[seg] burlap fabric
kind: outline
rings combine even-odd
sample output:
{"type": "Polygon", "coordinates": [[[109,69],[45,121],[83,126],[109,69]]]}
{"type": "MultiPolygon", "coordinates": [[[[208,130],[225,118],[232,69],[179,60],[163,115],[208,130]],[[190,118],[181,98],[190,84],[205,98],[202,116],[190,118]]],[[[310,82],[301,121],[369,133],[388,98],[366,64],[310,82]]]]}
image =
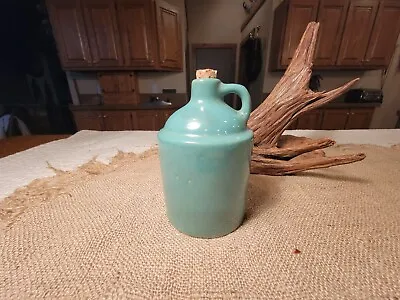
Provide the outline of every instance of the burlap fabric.
{"type": "Polygon", "coordinates": [[[165,214],[158,158],[156,154],[138,160],[129,155],[121,155],[110,166],[88,165],[72,173],[62,172],[55,177],[38,182],[6,199],[1,206],[2,212],[0,271],[0,295],[2,299],[55,298],[166,299],[206,298],[267,299],[400,299],[400,149],[368,146],[341,146],[330,151],[344,153],[366,151],[366,160],[355,164],[283,177],[251,176],[246,220],[238,230],[222,238],[207,240],[191,238],[176,231],[169,223],[165,214]],[[36,190],[39,184],[46,187],[41,193],[36,190]]]}

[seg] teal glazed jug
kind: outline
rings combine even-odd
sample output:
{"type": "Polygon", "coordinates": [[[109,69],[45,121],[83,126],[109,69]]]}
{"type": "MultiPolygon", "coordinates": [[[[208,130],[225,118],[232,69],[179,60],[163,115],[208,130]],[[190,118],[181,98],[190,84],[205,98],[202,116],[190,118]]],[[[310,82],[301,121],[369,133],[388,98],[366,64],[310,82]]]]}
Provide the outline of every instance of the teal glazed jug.
{"type": "Polygon", "coordinates": [[[251,110],[251,103],[249,94],[245,87],[237,84],[223,84],[220,80],[213,78],[192,80],[192,93],[190,101],[170,117],[158,135],[160,161],[167,215],[172,225],[181,232],[195,237],[208,238],[219,237],[230,233],[241,225],[245,211],[246,195],[249,175],[253,133],[246,126],[251,110]],[[230,93],[236,93],[241,99],[242,105],[240,110],[233,109],[223,101],[223,97],[230,93]]]}

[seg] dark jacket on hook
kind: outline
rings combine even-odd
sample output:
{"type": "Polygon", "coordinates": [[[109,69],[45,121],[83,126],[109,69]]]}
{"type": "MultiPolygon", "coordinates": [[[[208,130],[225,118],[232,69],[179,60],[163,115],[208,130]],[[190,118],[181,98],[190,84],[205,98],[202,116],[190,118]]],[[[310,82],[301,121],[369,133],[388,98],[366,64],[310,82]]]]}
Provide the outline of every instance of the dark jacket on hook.
{"type": "Polygon", "coordinates": [[[246,56],[246,75],[248,83],[252,82],[256,80],[261,70],[262,66],[262,50],[261,39],[257,37],[258,38],[250,38],[245,42],[246,56]]]}

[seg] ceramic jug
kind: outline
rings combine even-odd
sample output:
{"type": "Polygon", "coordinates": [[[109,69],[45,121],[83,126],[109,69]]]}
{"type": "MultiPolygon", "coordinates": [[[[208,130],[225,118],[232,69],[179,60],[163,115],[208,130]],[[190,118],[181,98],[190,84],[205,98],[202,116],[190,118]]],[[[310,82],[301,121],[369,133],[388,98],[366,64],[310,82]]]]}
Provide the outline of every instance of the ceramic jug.
{"type": "Polygon", "coordinates": [[[223,84],[219,79],[213,78],[193,80],[191,99],[187,104],[172,115],[158,135],[160,161],[167,215],[172,225],[180,231],[191,236],[205,238],[211,238],[225,235],[235,230],[242,222],[245,211],[246,194],[250,169],[250,163],[253,133],[246,126],[251,110],[251,103],[249,94],[245,87],[237,84],[223,84]],[[233,109],[223,101],[223,97],[230,93],[236,93],[241,99],[242,104],[240,110],[233,109]]]}

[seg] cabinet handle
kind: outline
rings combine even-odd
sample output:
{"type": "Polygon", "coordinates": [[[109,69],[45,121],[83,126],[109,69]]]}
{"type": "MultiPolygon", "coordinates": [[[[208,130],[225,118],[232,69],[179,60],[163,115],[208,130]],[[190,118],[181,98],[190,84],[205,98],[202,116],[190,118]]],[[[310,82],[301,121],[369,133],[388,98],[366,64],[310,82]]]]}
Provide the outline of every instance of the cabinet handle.
{"type": "Polygon", "coordinates": [[[354,115],[356,113],[352,112],[351,115],[354,115]]]}
{"type": "Polygon", "coordinates": [[[108,116],[107,115],[103,115],[103,118],[107,118],[108,116]]]}
{"type": "Polygon", "coordinates": [[[99,113],[98,118],[102,118],[102,114],[101,116],[99,113]]]}
{"type": "Polygon", "coordinates": [[[346,114],[349,115],[348,111],[346,114]]]}

